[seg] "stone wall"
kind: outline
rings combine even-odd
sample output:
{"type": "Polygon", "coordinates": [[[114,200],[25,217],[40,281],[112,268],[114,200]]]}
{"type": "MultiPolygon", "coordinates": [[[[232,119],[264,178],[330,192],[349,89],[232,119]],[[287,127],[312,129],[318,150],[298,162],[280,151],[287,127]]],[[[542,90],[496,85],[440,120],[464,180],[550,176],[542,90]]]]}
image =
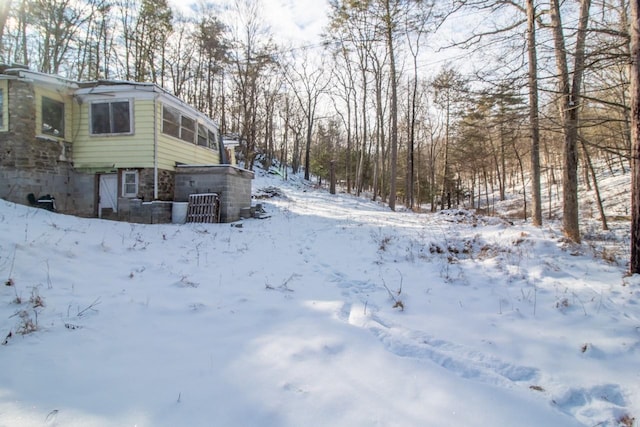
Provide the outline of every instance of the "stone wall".
{"type": "Polygon", "coordinates": [[[241,208],[247,208],[251,206],[251,182],[254,176],[253,172],[229,165],[215,165],[213,166],[178,166],[175,178],[175,192],[174,201],[181,202],[187,202],[190,194],[217,193],[220,199],[220,212],[221,222],[231,222],[239,220],[241,208]]]}
{"type": "Polygon", "coordinates": [[[8,80],[8,87],[8,130],[0,133],[0,198],[27,205],[27,194],[32,193],[37,197],[48,194],[55,197],[58,211],[80,215],[93,215],[95,184],[94,177],[76,173],[71,162],[72,156],[72,145],[66,141],[36,137],[36,106],[34,89],[32,83],[20,80],[8,80]]]}
{"type": "MultiPolygon", "coordinates": [[[[175,172],[161,169],[158,169],[158,200],[168,201],[172,201],[174,197],[175,172]]],[[[146,201],[154,200],[154,169],[149,168],[139,170],[139,197],[146,201]]]]}
{"type": "Polygon", "coordinates": [[[118,207],[117,220],[135,223],[152,224],[167,223],[171,222],[172,206],[172,202],[168,201],[158,201],[144,202],[140,199],[118,198],[118,207]]]}

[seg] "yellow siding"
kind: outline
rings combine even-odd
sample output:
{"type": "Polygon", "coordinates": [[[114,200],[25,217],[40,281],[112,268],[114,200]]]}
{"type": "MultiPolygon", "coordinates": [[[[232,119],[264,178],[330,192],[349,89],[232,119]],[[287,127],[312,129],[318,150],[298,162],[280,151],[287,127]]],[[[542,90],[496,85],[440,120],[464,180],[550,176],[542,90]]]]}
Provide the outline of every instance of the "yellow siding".
{"type": "MultiPolygon", "coordinates": [[[[133,112],[133,134],[122,135],[94,136],[90,135],[89,119],[90,109],[90,101],[85,102],[79,107],[80,115],[74,147],[74,163],[77,168],[98,168],[112,165],[118,168],[150,168],[154,166],[154,127],[153,100],[147,99],[143,100],[133,100],[132,104],[133,112]]],[[[120,98],[116,100],[124,100],[120,98]]]]}
{"type": "MultiPolygon", "coordinates": [[[[75,111],[76,121],[73,132],[75,136],[73,149],[74,163],[76,167],[81,169],[120,168],[151,168],[155,166],[155,155],[154,138],[157,138],[157,165],[159,169],[175,170],[176,163],[195,165],[219,164],[220,160],[218,152],[195,144],[186,142],[162,133],[162,104],[160,100],[155,101],[155,108],[156,114],[154,118],[154,99],[139,99],[133,101],[133,134],[129,135],[90,136],[90,99],[80,105],[76,104],[75,111]]],[[[126,98],[110,98],[111,101],[120,101],[126,98]]]]}
{"type": "Polygon", "coordinates": [[[36,134],[50,138],[71,141],[72,135],[71,130],[73,126],[72,119],[73,99],[71,95],[65,95],[56,90],[52,90],[39,86],[35,86],[34,89],[36,100],[36,134]],[[42,133],[42,98],[45,97],[64,103],[64,138],[51,135],[42,133]]]}
{"type": "Polygon", "coordinates": [[[165,135],[161,135],[159,139],[158,154],[158,164],[159,168],[173,170],[175,169],[176,162],[183,164],[194,165],[204,165],[219,164],[219,155],[212,150],[196,145],[174,139],[165,135]]]}

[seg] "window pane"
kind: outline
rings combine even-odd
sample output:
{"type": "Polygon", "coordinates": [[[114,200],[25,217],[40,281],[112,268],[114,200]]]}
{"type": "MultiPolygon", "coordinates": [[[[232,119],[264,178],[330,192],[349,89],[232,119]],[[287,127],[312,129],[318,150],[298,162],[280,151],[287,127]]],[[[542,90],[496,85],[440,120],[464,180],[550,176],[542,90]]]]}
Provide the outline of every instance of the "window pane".
{"type": "Polygon", "coordinates": [[[181,139],[187,142],[189,142],[193,143],[194,141],[195,134],[193,131],[182,128],[181,133],[181,139]]]}
{"type": "Polygon", "coordinates": [[[163,121],[163,133],[173,136],[177,138],[179,137],[179,128],[177,124],[171,122],[165,121],[163,121]]]}
{"type": "Polygon", "coordinates": [[[111,132],[110,127],[110,122],[109,103],[91,103],[91,134],[107,134],[111,132]]]}
{"type": "Polygon", "coordinates": [[[180,138],[185,141],[193,143],[195,138],[195,121],[189,117],[183,116],[181,118],[181,133],[180,138]]]}
{"type": "Polygon", "coordinates": [[[210,131],[209,132],[209,147],[216,150],[218,149],[218,142],[217,135],[214,133],[210,131]]]}
{"type": "Polygon", "coordinates": [[[173,108],[167,106],[163,106],[163,119],[167,121],[174,122],[172,123],[178,124],[180,116],[178,111],[173,108]]]}
{"type": "Polygon", "coordinates": [[[195,120],[188,118],[190,117],[182,116],[182,119],[180,123],[182,129],[180,129],[180,138],[184,141],[190,142],[194,142],[196,134],[196,124],[195,120]]]}
{"type": "Polygon", "coordinates": [[[195,121],[192,119],[188,117],[184,116],[182,116],[181,126],[184,128],[192,131],[195,132],[195,121]]]}
{"type": "Polygon", "coordinates": [[[180,116],[177,110],[167,106],[163,106],[163,133],[179,138],[180,134],[180,125],[179,127],[180,120],[180,116]]]}
{"type": "Polygon", "coordinates": [[[123,196],[136,196],[138,191],[137,172],[135,171],[123,172],[123,196]]]}
{"type": "Polygon", "coordinates": [[[208,132],[204,125],[200,124],[198,126],[198,145],[203,146],[208,146],[208,132]]]}
{"type": "Polygon", "coordinates": [[[112,115],[112,133],[131,133],[130,112],[130,105],[128,101],[122,101],[120,102],[115,102],[111,103],[112,115]]]}
{"type": "Polygon", "coordinates": [[[64,137],[64,105],[62,102],[56,101],[46,97],[42,97],[42,131],[43,133],[59,137],[64,137]]]}

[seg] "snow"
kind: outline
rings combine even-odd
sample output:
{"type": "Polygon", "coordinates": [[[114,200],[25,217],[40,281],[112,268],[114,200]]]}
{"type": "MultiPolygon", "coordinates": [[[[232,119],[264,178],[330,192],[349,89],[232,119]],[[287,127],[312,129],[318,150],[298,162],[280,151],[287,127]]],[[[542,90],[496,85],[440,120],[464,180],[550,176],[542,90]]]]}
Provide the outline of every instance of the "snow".
{"type": "Polygon", "coordinates": [[[629,222],[610,224],[613,232],[587,226],[588,239],[579,246],[563,240],[557,223],[547,223],[541,228],[462,210],[434,213],[391,212],[384,205],[345,194],[331,195],[306,183],[259,172],[253,186],[265,211],[264,217],[231,224],[140,225],[68,216],[0,201],[0,341],[0,427],[55,426],[350,426],[631,426],[640,413],[640,277],[624,275],[629,222]]]}

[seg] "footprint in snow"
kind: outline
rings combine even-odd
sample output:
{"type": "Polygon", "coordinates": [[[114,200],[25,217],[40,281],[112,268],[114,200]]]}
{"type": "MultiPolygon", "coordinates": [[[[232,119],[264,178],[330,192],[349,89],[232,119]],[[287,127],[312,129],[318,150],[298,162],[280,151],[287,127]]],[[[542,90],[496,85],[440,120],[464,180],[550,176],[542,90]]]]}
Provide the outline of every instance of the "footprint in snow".
{"type": "Polygon", "coordinates": [[[573,388],[568,390],[561,396],[551,401],[562,411],[573,416],[580,421],[589,423],[589,425],[608,426],[615,426],[622,425],[616,421],[626,414],[625,409],[627,403],[622,390],[618,385],[612,384],[607,384],[603,385],[599,385],[589,388],[573,388]]]}
{"type": "Polygon", "coordinates": [[[452,342],[437,338],[419,331],[411,331],[390,323],[381,319],[373,314],[367,328],[379,339],[388,350],[400,357],[416,358],[430,361],[461,377],[499,386],[507,387],[519,382],[532,382],[539,376],[539,371],[535,368],[517,365],[479,351],[470,349],[452,342]]]}

